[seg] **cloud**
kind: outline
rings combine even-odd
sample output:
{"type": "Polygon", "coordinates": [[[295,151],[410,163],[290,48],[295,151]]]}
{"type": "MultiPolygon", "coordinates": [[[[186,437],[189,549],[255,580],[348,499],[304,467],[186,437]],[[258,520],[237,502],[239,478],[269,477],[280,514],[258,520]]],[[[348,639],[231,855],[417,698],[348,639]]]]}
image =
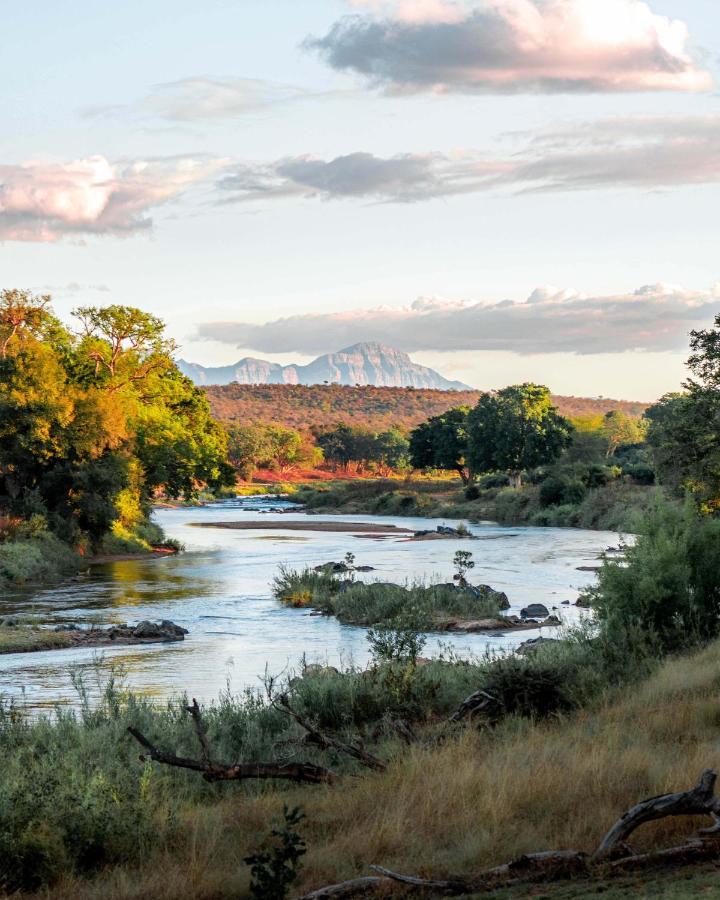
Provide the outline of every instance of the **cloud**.
{"type": "Polygon", "coordinates": [[[408,307],[364,309],[337,313],[296,315],[261,324],[234,322],[208,322],[198,326],[197,339],[217,341],[268,353],[319,353],[361,341],[381,341],[407,351],[509,351],[521,354],[575,353],[582,354],[678,350],[686,347],[688,331],[712,320],[720,303],[720,284],[709,291],[689,291],[672,285],[645,285],[629,295],[591,296],[552,287],[537,288],[525,302],[456,302],[438,298],[420,298],[408,307]]]}
{"type": "Polygon", "coordinates": [[[684,116],[676,117],[644,117],[608,119],[536,133],[517,133],[509,137],[523,145],[493,156],[469,150],[452,153],[410,153],[384,158],[362,151],[326,160],[308,155],[281,159],[271,163],[241,164],[229,166],[217,183],[221,203],[272,200],[284,198],[365,199],[387,202],[413,202],[484,191],[523,193],[618,188],[653,189],[720,182],[720,116],[684,116]]]}
{"type": "Polygon", "coordinates": [[[674,91],[700,91],[712,88],[712,77],[695,63],[687,51],[688,31],[685,23],[654,14],[648,4],[639,0],[486,0],[482,3],[445,0],[362,0],[353,5],[369,7],[372,15],[350,15],[338,21],[324,37],[307,39],[305,44],[336,70],[355,72],[371,84],[393,92],[527,93],[674,91]]]}
{"type": "Polygon", "coordinates": [[[0,165],[0,240],[52,242],[68,236],[105,235],[126,236],[149,230],[152,226],[150,211],[181,195],[193,185],[215,174],[221,162],[207,158],[170,157],[112,163],[100,155],[68,163],[27,162],[19,165],[0,165]]]}
{"type": "Polygon", "coordinates": [[[289,157],[269,164],[237,166],[220,179],[218,186],[226,201],[243,201],[293,197],[317,197],[322,199],[365,198],[394,202],[411,202],[479,190],[489,177],[505,171],[506,163],[477,160],[463,154],[452,157],[437,153],[399,155],[383,159],[366,152],[356,152],[326,161],[312,156],[289,157]]]}
{"type": "Polygon", "coordinates": [[[257,79],[234,77],[214,77],[196,76],[156,85],[145,97],[132,104],[99,106],[86,109],[83,114],[86,118],[110,115],[128,115],[139,118],[161,119],[176,123],[207,122],[237,117],[255,113],[273,106],[312,96],[310,92],[293,86],[257,79]]]}

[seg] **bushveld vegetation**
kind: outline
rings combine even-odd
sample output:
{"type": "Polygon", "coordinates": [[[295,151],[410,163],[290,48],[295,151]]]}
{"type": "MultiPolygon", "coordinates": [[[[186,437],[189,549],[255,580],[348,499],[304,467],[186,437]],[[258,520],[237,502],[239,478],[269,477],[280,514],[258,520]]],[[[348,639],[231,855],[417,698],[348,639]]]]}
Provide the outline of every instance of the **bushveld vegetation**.
{"type": "Polygon", "coordinates": [[[162,321],[137,309],[123,306],[83,307],[74,312],[74,330],[63,326],[50,309],[50,298],[16,290],[0,291],[0,580],[24,581],[56,576],[73,567],[73,554],[146,550],[163,539],[160,530],[149,521],[150,503],[158,489],[172,497],[191,497],[205,484],[216,488],[232,480],[232,471],[226,461],[226,435],[212,417],[206,398],[172,363],[173,343],[164,337],[162,321]]]}
{"type": "MultiPolygon", "coordinates": [[[[274,422],[297,430],[326,431],[340,424],[376,432],[397,428],[406,433],[432,416],[440,415],[457,406],[474,406],[479,398],[480,391],[444,391],[427,389],[329,385],[251,385],[231,384],[224,386],[209,386],[204,389],[216,417],[228,426],[235,423],[274,422]]],[[[641,417],[648,404],[616,400],[554,396],[553,401],[562,415],[572,418],[602,417],[609,411],[618,410],[632,417],[641,417]]]]}

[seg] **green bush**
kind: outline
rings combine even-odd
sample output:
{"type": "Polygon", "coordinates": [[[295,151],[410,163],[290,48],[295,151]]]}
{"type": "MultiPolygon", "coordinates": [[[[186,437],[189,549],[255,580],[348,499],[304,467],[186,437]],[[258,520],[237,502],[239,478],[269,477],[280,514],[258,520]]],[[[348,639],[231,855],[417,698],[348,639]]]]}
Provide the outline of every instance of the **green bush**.
{"type": "Polygon", "coordinates": [[[481,495],[480,488],[475,484],[471,484],[465,489],[464,494],[466,500],[470,501],[474,501],[479,499],[481,495]]]}
{"type": "Polygon", "coordinates": [[[629,632],[637,632],[666,652],[701,643],[720,635],[720,519],[699,516],[691,504],[681,508],[659,502],[643,523],[643,532],[633,546],[628,547],[622,561],[606,560],[599,574],[598,585],[587,592],[605,637],[622,639],[629,632]]]}
{"type": "Polygon", "coordinates": [[[480,480],[479,484],[482,489],[502,488],[510,485],[510,479],[508,475],[501,473],[495,473],[483,476],[480,480]]]}
{"type": "Polygon", "coordinates": [[[54,535],[48,532],[37,532],[26,538],[0,543],[0,584],[4,581],[12,583],[39,582],[52,580],[77,571],[80,563],[80,557],[69,547],[54,535]]]}
{"type": "Polygon", "coordinates": [[[540,505],[544,508],[554,506],[578,504],[584,499],[586,492],[586,486],[578,479],[572,479],[565,475],[554,475],[549,477],[541,484],[539,494],[540,505]]]}

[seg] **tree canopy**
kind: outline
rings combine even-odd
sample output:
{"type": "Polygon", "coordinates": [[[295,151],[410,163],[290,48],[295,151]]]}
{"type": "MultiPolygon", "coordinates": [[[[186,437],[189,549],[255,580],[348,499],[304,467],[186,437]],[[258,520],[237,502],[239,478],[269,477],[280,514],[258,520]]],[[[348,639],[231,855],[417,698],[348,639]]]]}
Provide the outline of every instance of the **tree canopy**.
{"type": "Polygon", "coordinates": [[[0,291],[0,511],[19,516],[42,516],[48,527],[73,543],[97,543],[110,531],[128,534],[147,518],[150,500],[158,489],[172,497],[192,497],[203,485],[217,486],[230,482],[233,473],[226,461],[226,434],[211,415],[206,396],[178,371],[172,359],[174,344],[165,338],[162,321],[130,306],[84,307],[76,311],[77,332],[65,327],[52,314],[49,297],[16,290],[0,291]]]}
{"type": "Polygon", "coordinates": [[[473,473],[499,471],[509,473],[519,485],[523,470],[554,462],[571,443],[572,424],[559,414],[552,402],[549,388],[531,383],[508,387],[496,392],[483,394],[468,417],[468,461],[473,473]]]}

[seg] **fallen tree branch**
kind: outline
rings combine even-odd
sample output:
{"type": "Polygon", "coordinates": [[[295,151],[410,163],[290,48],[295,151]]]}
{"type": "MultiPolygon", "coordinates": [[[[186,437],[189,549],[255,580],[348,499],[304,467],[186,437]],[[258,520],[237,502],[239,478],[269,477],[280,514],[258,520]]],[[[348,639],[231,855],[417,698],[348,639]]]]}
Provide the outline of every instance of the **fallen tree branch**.
{"type": "Polygon", "coordinates": [[[465,718],[474,716],[480,713],[486,713],[497,706],[498,701],[491,695],[483,690],[478,690],[463,701],[450,719],[451,722],[460,722],[465,718]]]}
{"type": "Polygon", "coordinates": [[[272,703],[292,718],[307,732],[306,740],[325,750],[331,749],[355,759],[366,767],[378,771],[384,771],[387,767],[386,763],[369,753],[358,743],[351,745],[321,731],[307,719],[295,710],[291,705],[286,695],[281,695],[278,700],[273,699],[272,703]]]}
{"type": "Polygon", "coordinates": [[[193,698],[192,706],[185,708],[192,717],[201,752],[201,759],[182,757],[164,751],[155,746],[145,735],[133,726],[128,726],[128,732],[139,742],[146,752],[139,757],[141,761],[151,760],[169,766],[200,772],[205,780],[209,782],[231,781],[249,779],[276,779],[315,784],[334,784],[340,779],[330,770],[308,763],[279,764],[275,763],[237,763],[229,764],[213,762],[206,733],[197,701],[193,698]]]}
{"type": "Polygon", "coordinates": [[[619,844],[624,843],[631,834],[644,823],[675,816],[710,815],[714,821],[715,825],[704,833],[720,832],[720,800],[715,796],[716,772],[710,769],[703,772],[697,785],[686,791],[661,795],[644,800],[625,812],[607,833],[592,857],[596,860],[608,857],[619,844]]]}
{"type": "Polygon", "coordinates": [[[384,877],[374,876],[365,876],[320,888],[302,896],[299,900],[325,900],[325,898],[349,898],[358,895],[366,895],[367,891],[389,884],[390,880],[384,877]]]}
{"type": "MultiPolygon", "coordinates": [[[[407,889],[429,890],[448,896],[477,893],[524,883],[551,882],[569,878],[590,877],[594,874],[645,868],[660,864],[677,864],[706,859],[717,859],[720,854],[720,800],[714,793],[717,774],[712,770],[706,770],[695,787],[686,791],[652,797],[637,804],[625,813],[607,833],[592,856],[575,851],[548,851],[523,855],[509,862],[484,871],[470,878],[455,876],[444,879],[432,879],[398,873],[377,865],[370,867],[378,876],[355,879],[322,888],[304,896],[301,900],[321,900],[326,897],[350,897],[395,882],[405,885],[407,889]],[[624,842],[639,826],[647,822],[680,815],[710,815],[715,822],[711,828],[701,830],[701,836],[680,845],[610,861],[608,857],[621,846],[631,853],[624,842]]],[[[475,698],[482,704],[481,691],[464,701],[463,707],[475,698]]]]}

